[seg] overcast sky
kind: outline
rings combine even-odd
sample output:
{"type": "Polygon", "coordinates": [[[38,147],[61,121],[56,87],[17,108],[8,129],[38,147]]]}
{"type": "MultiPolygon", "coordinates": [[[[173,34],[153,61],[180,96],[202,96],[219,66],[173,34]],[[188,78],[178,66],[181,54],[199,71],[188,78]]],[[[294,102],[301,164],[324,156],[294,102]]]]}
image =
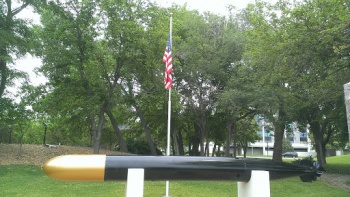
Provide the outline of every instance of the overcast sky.
{"type": "MultiPolygon", "coordinates": [[[[187,8],[197,10],[200,12],[210,11],[216,14],[223,15],[227,14],[227,6],[232,5],[239,9],[245,8],[247,4],[255,1],[253,0],[150,0],[163,7],[169,7],[173,4],[183,5],[187,2],[187,8]]],[[[42,61],[29,55],[19,60],[17,60],[13,66],[17,69],[27,72],[30,76],[30,80],[33,85],[38,85],[42,83],[45,83],[46,79],[44,77],[34,74],[33,69],[40,66],[42,61]]],[[[33,13],[32,9],[28,9],[23,11],[18,16],[22,18],[27,18],[31,19],[35,23],[39,23],[39,16],[33,13]]],[[[276,0],[269,0],[274,1],[276,0]]]]}
{"type": "Polygon", "coordinates": [[[152,0],[161,6],[168,7],[172,6],[170,5],[174,3],[175,3],[179,5],[183,5],[187,3],[188,8],[200,11],[200,12],[209,11],[217,14],[224,15],[227,11],[226,9],[227,5],[234,5],[236,8],[241,9],[245,7],[249,3],[251,3],[255,1],[253,0],[152,0]]]}

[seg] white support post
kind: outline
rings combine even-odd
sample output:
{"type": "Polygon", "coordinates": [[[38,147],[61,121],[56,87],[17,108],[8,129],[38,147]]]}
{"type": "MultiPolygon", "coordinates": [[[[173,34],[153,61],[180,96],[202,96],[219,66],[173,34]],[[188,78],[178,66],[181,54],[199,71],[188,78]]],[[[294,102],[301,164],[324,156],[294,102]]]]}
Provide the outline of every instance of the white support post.
{"type": "Polygon", "coordinates": [[[349,138],[349,144],[350,142],[350,83],[346,83],[348,84],[344,84],[344,89],[345,103],[346,107],[347,121],[348,128],[349,138]]]}
{"type": "Polygon", "coordinates": [[[136,169],[129,168],[131,169],[128,169],[127,181],[126,196],[127,197],[143,197],[144,185],[144,169],[140,168],[134,168],[136,169]]]}
{"type": "Polygon", "coordinates": [[[265,121],[263,118],[262,123],[262,143],[263,155],[265,156],[266,155],[265,144],[265,121]]]}
{"type": "Polygon", "coordinates": [[[237,182],[238,190],[238,197],[270,197],[270,187],[269,172],[267,171],[256,171],[252,170],[250,181],[246,183],[244,182],[237,182]]]}

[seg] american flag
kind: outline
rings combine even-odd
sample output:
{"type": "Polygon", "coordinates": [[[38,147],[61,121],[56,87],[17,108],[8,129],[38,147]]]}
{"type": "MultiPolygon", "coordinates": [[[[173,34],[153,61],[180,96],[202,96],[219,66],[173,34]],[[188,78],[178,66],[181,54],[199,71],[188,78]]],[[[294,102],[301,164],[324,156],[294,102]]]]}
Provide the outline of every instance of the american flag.
{"type": "Polygon", "coordinates": [[[165,51],[163,56],[163,60],[162,60],[165,64],[165,73],[164,80],[165,88],[169,90],[172,86],[172,58],[171,45],[170,36],[169,34],[165,51]]]}

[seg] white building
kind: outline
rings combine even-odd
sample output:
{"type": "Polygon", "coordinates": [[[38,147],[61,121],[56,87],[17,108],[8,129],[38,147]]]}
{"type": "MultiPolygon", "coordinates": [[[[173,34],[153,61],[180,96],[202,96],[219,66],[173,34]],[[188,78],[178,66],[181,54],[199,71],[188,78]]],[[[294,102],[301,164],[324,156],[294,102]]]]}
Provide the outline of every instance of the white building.
{"type": "MultiPolygon", "coordinates": [[[[285,131],[284,137],[288,139],[291,143],[295,151],[298,155],[302,157],[310,156],[316,156],[316,152],[312,149],[311,142],[309,135],[309,129],[305,127],[305,130],[301,130],[297,127],[297,123],[293,123],[288,125],[290,130],[290,132],[285,131]]],[[[274,141],[275,141],[274,135],[274,131],[269,129],[270,124],[263,119],[260,119],[258,123],[261,129],[257,132],[261,136],[261,140],[257,141],[254,143],[250,144],[247,150],[247,154],[260,155],[267,155],[272,156],[273,154],[274,141]]]]}

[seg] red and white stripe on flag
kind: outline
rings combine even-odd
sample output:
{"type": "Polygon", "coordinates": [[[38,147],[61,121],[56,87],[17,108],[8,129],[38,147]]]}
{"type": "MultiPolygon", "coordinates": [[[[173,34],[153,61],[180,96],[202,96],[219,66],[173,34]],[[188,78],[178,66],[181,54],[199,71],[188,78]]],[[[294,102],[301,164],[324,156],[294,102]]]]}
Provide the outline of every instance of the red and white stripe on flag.
{"type": "Polygon", "coordinates": [[[165,72],[164,81],[165,87],[166,89],[170,89],[172,86],[172,69],[173,71],[172,64],[172,57],[171,46],[170,35],[169,35],[165,51],[163,56],[163,60],[162,60],[165,64],[165,72]]]}

